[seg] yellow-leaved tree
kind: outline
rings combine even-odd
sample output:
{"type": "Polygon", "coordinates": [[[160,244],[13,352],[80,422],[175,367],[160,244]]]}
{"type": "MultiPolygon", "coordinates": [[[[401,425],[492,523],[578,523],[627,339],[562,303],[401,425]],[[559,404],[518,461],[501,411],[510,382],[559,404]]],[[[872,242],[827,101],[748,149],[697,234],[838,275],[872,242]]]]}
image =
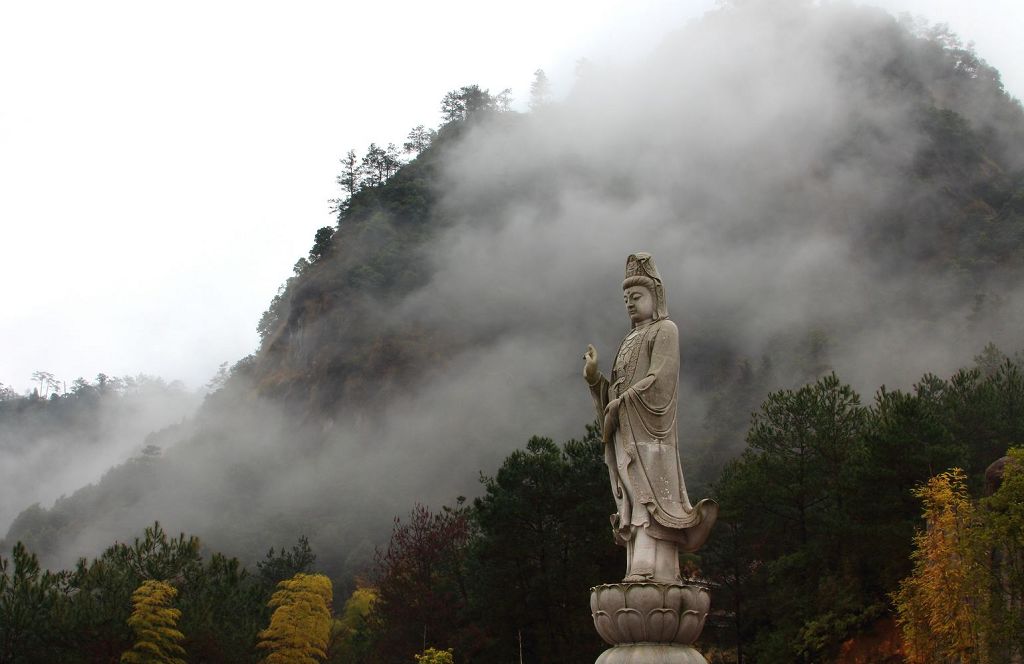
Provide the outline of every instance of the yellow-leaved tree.
{"type": "Polygon", "coordinates": [[[431,647],[426,649],[422,654],[416,654],[415,657],[417,664],[453,664],[454,661],[452,649],[440,650],[431,647]]]}
{"type": "Polygon", "coordinates": [[[987,571],[978,554],[972,535],[975,519],[974,508],[967,493],[965,473],[959,469],[953,469],[932,478],[914,493],[923,501],[926,529],[914,537],[913,572],[900,583],[899,590],[893,596],[897,611],[897,621],[903,630],[905,654],[909,662],[924,664],[943,662],[983,662],[987,660],[980,627],[982,612],[988,601],[987,571]]]}
{"type": "Polygon", "coordinates": [[[259,648],[270,651],[263,660],[264,664],[315,664],[325,659],[331,628],[331,604],[333,591],[331,581],[325,575],[300,573],[280,582],[268,605],[274,609],[269,627],[259,633],[259,648]]]}
{"type": "Polygon", "coordinates": [[[120,662],[127,664],[185,664],[185,651],[178,643],[185,637],[177,628],[177,622],[181,615],[180,611],[169,606],[177,594],[177,589],[164,581],[146,580],[132,593],[133,611],[127,622],[135,633],[136,641],[132,649],[122,654],[120,662]]]}
{"type": "Polygon", "coordinates": [[[345,662],[359,660],[361,649],[365,649],[368,636],[368,616],[378,595],[375,588],[364,586],[356,588],[333,623],[330,648],[330,660],[345,662]]]}

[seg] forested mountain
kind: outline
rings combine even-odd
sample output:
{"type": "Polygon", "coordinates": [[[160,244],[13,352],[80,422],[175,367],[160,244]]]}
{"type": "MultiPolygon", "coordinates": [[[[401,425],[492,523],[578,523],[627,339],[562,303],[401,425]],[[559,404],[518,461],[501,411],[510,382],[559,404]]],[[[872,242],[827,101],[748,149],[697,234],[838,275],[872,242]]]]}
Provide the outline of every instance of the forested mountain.
{"type": "Polygon", "coordinates": [[[185,390],[183,386],[144,375],[117,377],[100,374],[91,382],[80,377],[67,387],[48,372],[38,371],[35,377],[37,385],[29,395],[21,396],[0,384],[0,529],[6,530],[19,512],[34,503],[50,504],[59,497],[79,489],[84,480],[96,481],[111,467],[133,457],[157,457],[161,452],[161,446],[178,441],[167,429],[193,414],[201,401],[198,395],[185,390]]]}
{"type": "MultiPolygon", "coordinates": [[[[567,440],[592,418],[579,358],[588,341],[598,346],[605,367],[626,327],[619,286],[627,253],[649,249],[658,261],[682,340],[681,451],[692,496],[704,496],[718,480],[724,465],[744,451],[750,415],[771,392],[801,386],[835,372],[857,392],[909,387],[926,372],[949,377],[992,341],[1009,353],[1020,349],[1024,310],[1024,112],[1000,85],[998,73],[946,31],[899,21],[879,10],[841,6],[761,6],[724,7],[672,35],[642,62],[627,67],[585,66],[567,98],[554,103],[537,93],[529,113],[509,111],[506,98],[470,85],[445,96],[437,132],[419,127],[410,134],[410,162],[402,164],[399,149],[374,146],[343,158],[336,226],[323,228],[259,323],[261,347],[234,367],[231,378],[175,436],[161,458],[114,468],[99,482],[54,505],[23,512],[2,544],[23,541],[47,563],[66,564],[160,520],[169,530],[196,533],[211,547],[254,561],[271,545],[308,535],[324,569],[337,579],[350,579],[369,563],[375,546],[386,540],[392,518],[419,502],[437,506],[482,491],[476,481],[533,433],[567,440]]],[[[1006,436],[984,453],[1005,454],[1006,436]]]]}
{"type": "MultiPolygon", "coordinates": [[[[615,286],[623,246],[661,247],[674,315],[683,328],[684,376],[698,401],[725,390],[711,405],[710,428],[740,418],[726,433],[735,440],[760,397],[776,384],[797,384],[835,365],[866,388],[880,382],[903,384],[924,370],[952,370],[993,340],[1012,350],[1021,321],[1020,269],[1024,244],[1023,132],[1021,106],[1002,91],[998,73],[946,31],[899,23],[881,12],[843,7],[766,14],[750,9],[719,12],[673,37],[635,71],[584,71],[569,99],[557,105],[539,104],[528,114],[501,113],[488,94],[463,88],[462,112],[450,117],[432,146],[381,186],[363,186],[343,205],[334,237],[324,234],[262,321],[265,340],[250,373],[261,393],[282,396],[305,412],[334,412],[402,396],[475,389],[498,367],[479,366],[482,358],[519,366],[504,373],[518,405],[570,402],[572,364],[561,361],[593,336],[610,354],[618,333],[615,286]],[[738,391],[752,393],[729,413],[720,412],[738,391]],[[555,365],[559,376],[538,376],[555,365]]],[[[705,411],[699,401],[686,414],[699,419],[705,411]]],[[[503,402],[487,394],[485,411],[503,402]]]]}

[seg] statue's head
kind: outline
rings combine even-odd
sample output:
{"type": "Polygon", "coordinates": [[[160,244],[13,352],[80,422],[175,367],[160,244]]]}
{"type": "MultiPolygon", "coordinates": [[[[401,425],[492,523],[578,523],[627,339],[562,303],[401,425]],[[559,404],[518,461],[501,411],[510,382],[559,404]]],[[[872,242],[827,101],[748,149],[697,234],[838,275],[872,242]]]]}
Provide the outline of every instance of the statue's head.
{"type": "Polygon", "coordinates": [[[648,320],[659,320],[668,316],[665,294],[661,279],[651,255],[645,252],[638,252],[628,256],[625,273],[625,278],[622,285],[628,313],[634,327],[648,320]]]}
{"type": "Polygon", "coordinates": [[[624,288],[624,300],[626,304],[627,312],[634,327],[640,324],[653,319],[655,311],[653,289],[645,284],[639,284],[624,288]]]}

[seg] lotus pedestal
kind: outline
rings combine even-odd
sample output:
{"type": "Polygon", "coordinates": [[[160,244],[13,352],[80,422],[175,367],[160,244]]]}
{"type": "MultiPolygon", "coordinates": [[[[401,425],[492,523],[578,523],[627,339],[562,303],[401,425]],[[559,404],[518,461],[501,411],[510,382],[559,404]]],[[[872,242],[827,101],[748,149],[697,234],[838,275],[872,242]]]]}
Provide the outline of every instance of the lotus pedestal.
{"type": "Polygon", "coordinates": [[[682,584],[669,584],[650,582],[605,584],[591,589],[591,609],[596,629],[602,638],[612,646],[599,657],[596,664],[707,664],[706,660],[692,645],[701,633],[710,605],[710,596],[706,584],[690,581],[682,584]]]}

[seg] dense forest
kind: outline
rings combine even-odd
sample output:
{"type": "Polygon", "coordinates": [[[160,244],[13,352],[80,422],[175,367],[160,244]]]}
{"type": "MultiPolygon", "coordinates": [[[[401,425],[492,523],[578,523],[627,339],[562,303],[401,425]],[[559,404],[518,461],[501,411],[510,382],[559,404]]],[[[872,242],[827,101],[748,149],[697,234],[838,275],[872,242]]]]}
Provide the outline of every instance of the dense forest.
{"type": "MultiPolygon", "coordinates": [[[[713,583],[717,609],[701,640],[711,662],[908,661],[993,661],[1024,655],[1024,574],[1024,448],[994,464],[1013,443],[1024,438],[1024,364],[989,348],[974,366],[945,379],[927,374],[907,392],[880,388],[870,404],[833,374],[798,389],[772,392],[752,418],[743,454],[728,465],[712,492],[724,507],[715,536],[702,552],[684,557],[686,573],[713,583]],[[925,546],[921,514],[940,513],[949,503],[921,491],[930,478],[960,468],[958,527],[937,561],[920,560],[925,546]],[[891,634],[896,610],[908,635],[920,634],[923,644],[873,640],[876,633],[891,634]],[[972,601],[956,616],[948,601],[951,590],[972,601]],[[970,574],[948,560],[967,559],[975,551],[970,574]],[[858,649],[867,651],[868,660],[842,659],[858,649]],[[971,496],[985,497],[970,514],[971,496]],[[935,630],[955,619],[954,631],[935,630]],[[936,618],[926,614],[939,601],[936,618]]],[[[481,476],[482,494],[468,504],[463,497],[436,511],[419,504],[393,523],[391,538],[377,550],[373,563],[354,579],[337,579],[323,602],[324,620],[293,619],[280,638],[298,635],[322,644],[309,661],[408,663],[428,647],[451,650],[455,661],[591,662],[601,650],[584,603],[587,588],[622,575],[622,554],[608,536],[608,478],[596,429],[588,426],[585,437],[561,444],[536,436],[506,458],[495,474],[481,476]]],[[[19,542],[0,567],[0,662],[110,662],[143,637],[131,627],[133,596],[148,582],[167,582],[174,593],[176,647],[196,662],[256,662],[263,656],[278,595],[320,568],[306,538],[290,548],[272,549],[249,572],[237,559],[204,550],[196,537],[171,538],[156,523],[130,544],[115,544],[96,559],[58,573],[41,570],[37,559],[19,542]]]]}
{"type": "MultiPolygon", "coordinates": [[[[983,592],[960,622],[970,638],[931,639],[967,661],[999,661],[1019,651],[1021,579],[984,561],[995,531],[1011,534],[997,558],[1020,562],[1015,466],[1006,460],[1003,484],[985,483],[985,469],[1024,442],[1024,391],[1020,333],[1024,316],[1024,114],[991,67],[949,32],[864,8],[791,6],[769,13],[756,4],[724,7],[672,35],[643,62],[625,69],[582,65],[569,96],[554,102],[544,72],[536,72],[528,112],[512,111],[510,94],[467,85],[442,97],[440,125],[411,129],[406,142],[350,151],[342,158],[334,225],[322,227],[259,321],[260,348],[222,373],[193,417],[174,416],[137,435],[102,479],[46,506],[22,504],[0,546],[8,557],[0,582],[0,661],[113,661],[136,644],[132,608],[161,605],[169,649],[192,661],[257,661],[275,647],[271,619],[297,593],[318,605],[319,655],[332,661],[409,662],[418,653],[464,661],[592,661],[601,648],[588,622],[588,586],[618,578],[622,557],[606,531],[610,496],[594,429],[575,439],[592,415],[577,359],[588,341],[609,355],[626,327],[617,291],[626,253],[650,248],[658,259],[681,336],[681,453],[691,496],[719,499],[723,513],[707,547],[685,565],[717,586],[703,648],[715,662],[842,661],[899,629],[921,635],[928,569],[918,531],[957,499],[975,510],[958,525],[983,592]]],[[[136,388],[98,379],[58,390],[44,378],[33,396],[0,391],[0,451],[33,449],[57,432],[78,431],[136,388]]],[[[918,657],[910,638],[899,657],[918,657]]],[[[79,444],[71,435],[53,449],[79,444]]]]}

